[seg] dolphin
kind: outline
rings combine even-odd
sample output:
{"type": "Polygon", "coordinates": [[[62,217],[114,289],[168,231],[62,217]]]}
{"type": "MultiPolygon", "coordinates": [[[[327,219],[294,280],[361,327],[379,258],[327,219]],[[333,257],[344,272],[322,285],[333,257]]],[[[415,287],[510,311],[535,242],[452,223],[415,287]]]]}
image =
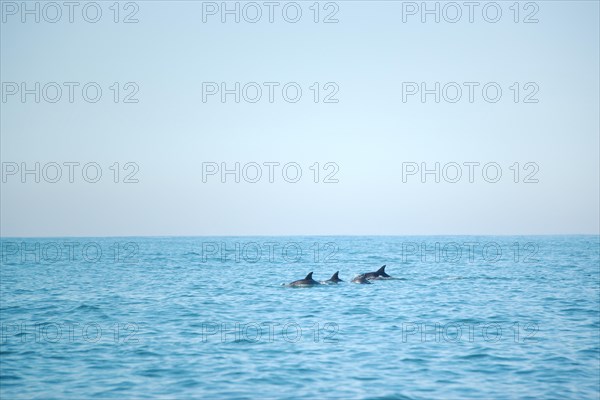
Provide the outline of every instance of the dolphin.
{"type": "Polygon", "coordinates": [[[363,274],[367,280],[378,280],[382,279],[391,278],[391,276],[386,273],[385,274],[385,269],[386,265],[383,265],[381,268],[374,272],[370,272],[363,274]]]}
{"type": "Polygon", "coordinates": [[[328,284],[337,284],[338,282],[342,282],[344,281],[340,279],[338,275],[339,273],[339,271],[337,271],[337,272],[333,274],[331,278],[321,283],[328,284]]]}
{"type": "Polygon", "coordinates": [[[352,279],[353,284],[354,283],[361,284],[372,284],[366,278],[365,274],[361,274],[352,279]]]}
{"type": "Polygon", "coordinates": [[[312,278],[313,272],[310,272],[304,279],[298,280],[291,283],[287,286],[297,287],[308,286],[316,285],[320,285],[320,283],[316,281],[312,278]]]}

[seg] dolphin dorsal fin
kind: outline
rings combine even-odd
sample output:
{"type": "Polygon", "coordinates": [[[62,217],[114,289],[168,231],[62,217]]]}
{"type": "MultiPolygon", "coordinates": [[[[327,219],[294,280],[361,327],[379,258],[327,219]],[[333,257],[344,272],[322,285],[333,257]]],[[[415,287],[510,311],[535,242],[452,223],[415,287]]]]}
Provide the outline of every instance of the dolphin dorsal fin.
{"type": "Polygon", "coordinates": [[[385,269],[386,265],[384,265],[379,269],[377,271],[378,274],[385,273],[385,269]]]}
{"type": "Polygon", "coordinates": [[[310,280],[314,279],[312,277],[313,272],[310,272],[305,278],[305,280],[310,280]]]}
{"type": "Polygon", "coordinates": [[[334,273],[331,279],[333,280],[335,279],[339,279],[339,275],[338,277],[339,271],[335,272],[337,273],[334,273]]]}

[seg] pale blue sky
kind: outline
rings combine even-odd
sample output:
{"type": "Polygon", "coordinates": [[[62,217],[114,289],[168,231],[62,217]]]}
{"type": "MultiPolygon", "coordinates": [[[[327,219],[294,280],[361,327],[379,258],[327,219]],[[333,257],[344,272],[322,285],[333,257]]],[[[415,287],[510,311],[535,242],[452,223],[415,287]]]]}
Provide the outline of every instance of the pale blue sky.
{"type": "Polygon", "coordinates": [[[486,23],[477,12],[474,23],[421,23],[416,16],[402,24],[402,2],[339,1],[338,24],[314,24],[308,7],[314,2],[299,2],[305,14],[297,25],[284,22],[278,13],[275,23],[220,23],[217,16],[202,22],[202,2],[139,1],[138,24],[114,24],[109,8],[112,2],[102,2],[103,18],[96,24],[85,23],[77,13],[75,23],[23,23],[13,15],[1,24],[1,82],[98,82],[105,91],[100,102],[91,105],[79,98],[73,103],[22,102],[12,97],[1,104],[1,162],[98,162],[106,175],[94,185],[77,178],[76,183],[21,183],[19,177],[9,177],[1,192],[2,236],[384,234],[518,234],[599,233],[599,6],[595,1],[539,1],[538,24],[513,23],[510,2],[501,2],[504,17],[496,24],[486,23]],[[298,162],[304,170],[300,183],[221,183],[218,178],[202,183],[202,162],[298,162]],[[222,103],[215,99],[202,103],[202,82],[252,82],[298,82],[305,91],[300,102],[222,103]],[[503,179],[494,185],[478,176],[475,183],[421,183],[418,178],[402,183],[402,162],[470,162],[497,162],[503,168],[503,179]],[[402,82],[498,82],[504,90],[500,102],[491,105],[478,96],[474,103],[419,102],[418,98],[402,103],[402,82]],[[116,161],[138,163],[138,184],[113,184],[108,167],[116,161]],[[114,82],[137,82],[139,104],[113,103],[108,87],[114,82]],[[313,103],[309,89],[313,82],[336,82],[339,87],[338,104],[313,103]],[[513,183],[509,168],[514,162],[539,164],[538,184],[513,183]],[[337,184],[313,183],[309,165],[334,161],[339,167],[337,184]],[[509,88],[514,82],[539,84],[538,104],[514,103],[509,88]]]}

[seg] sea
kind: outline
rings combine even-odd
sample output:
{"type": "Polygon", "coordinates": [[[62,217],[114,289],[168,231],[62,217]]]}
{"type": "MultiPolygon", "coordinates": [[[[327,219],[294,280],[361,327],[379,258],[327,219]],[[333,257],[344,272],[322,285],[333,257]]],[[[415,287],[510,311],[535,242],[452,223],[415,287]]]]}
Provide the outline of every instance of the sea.
{"type": "Polygon", "coordinates": [[[1,238],[0,301],[0,399],[355,399],[552,399],[557,398],[598,399],[600,395],[600,238],[596,235],[546,236],[380,236],[5,238],[1,238]],[[344,283],[295,288],[285,285],[312,272],[314,280],[327,280],[337,271],[344,283]],[[354,276],[383,267],[392,278],[361,285],[349,282],[354,276]]]}

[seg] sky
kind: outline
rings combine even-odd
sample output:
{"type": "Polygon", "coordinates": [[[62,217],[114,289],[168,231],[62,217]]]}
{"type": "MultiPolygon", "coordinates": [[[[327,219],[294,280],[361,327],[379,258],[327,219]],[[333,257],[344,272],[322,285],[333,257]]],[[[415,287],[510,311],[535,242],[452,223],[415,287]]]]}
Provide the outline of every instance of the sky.
{"type": "Polygon", "coordinates": [[[428,11],[438,7],[439,15],[423,13],[423,3],[394,1],[275,2],[272,9],[264,2],[139,1],[133,2],[81,2],[73,9],[58,3],[1,1],[0,38],[0,154],[2,165],[0,232],[3,237],[222,235],[277,235],[600,234],[599,2],[583,1],[482,2],[471,11],[463,2],[427,2],[428,11]],[[234,14],[221,11],[239,9],[239,23],[234,14]]]}

